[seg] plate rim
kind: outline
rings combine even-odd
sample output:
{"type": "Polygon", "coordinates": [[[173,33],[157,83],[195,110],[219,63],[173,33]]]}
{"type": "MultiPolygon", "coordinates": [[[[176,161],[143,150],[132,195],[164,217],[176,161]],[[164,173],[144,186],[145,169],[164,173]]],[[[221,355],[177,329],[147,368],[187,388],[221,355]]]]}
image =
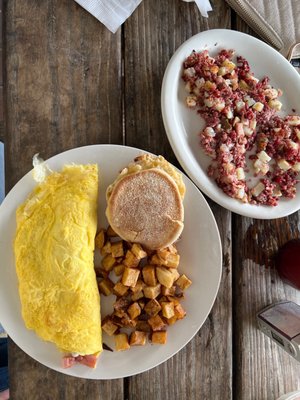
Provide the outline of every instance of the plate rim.
{"type": "MultiPolygon", "coordinates": [[[[219,190],[219,196],[217,192],[208,190],[206,186],[202,184],[196,173],[183,156],[183,151],[177,143],[176,145],[175,134],[171,133],[176,129],[171,127],[172,121],[170,114],[174,115],[175,111],[172,102],[168,101],[169,88],[174,86],[174,78],[171,79],[170,71],[173,69],[177,71],[176,62],[180,62],[177,59],[182,51],[199,38],[211,35],[211,34],[230,35],[237,37],[246,37],[250,40],[267,48],[282,62],[288,67],[298,81],[300,76],[284,56],[269,45],[261,40],[248,34],[241,32],[228,29],[211,29],[205,31],[199,32],[188,39],[179,46],[170,59],[165,70],[161,87],[161,108],[163,121],[166,133],[174,153],[184,171],[197,187],[206,195],[215,202],[226,209],[239,215],[255,219],[270,220],[285,217],[292,214],[300,209],[300,200],[292,206],[286,209],[281,210],[274,207],[263,205],[254,205],[246,204],[247,208],[242,209],[243,204],[236,199],[231,198],[222,192],[213,180],[211,180],[215,188],[219,190]],[[269,215],[272,208],[275,215],[269,215]],[[266,212],[259,212],[263,210],[266,212]]],[[[181,133],[176,137],[182,142],[181,133]]],[[[207,175],[202,169],[196,161],[195,164],[207,175]]],[[[199,144],[199,152],[201,148],[199,144]]]]}
{"type": "MultiPolygon", "coordinates": [[[[214,215],[207,201],[199,189],[186,174],[172,164],[197,191],[210,215],[210,219],[217,238],[217,243],[214,243],[217,253],[218,263],[216,263],[216,269],[218,276],[212,300],[205,314],[205,317],[197,329],[189,339],[174,351],[171,351],[171,354],[164,357],[153,365],[149,367],[142,368],[134,373],[126,374],[120,374],[109,378],[101,376],[95,377],[88,374],[89,369],[85,369],[86,375],[78,373],[73,369],[61,369],[61,365],[53,366],[48,363],[41,362],[37,357],[30,354],[23,348],[23,344],[20,344],[19,341],[15,341],[15,335],[7,332],[11,338],[27,355],[46,367],[54,370],[65,375],[86,379],[105,380],[120,379],[136,375],[150,370],[162,364],[174,356],[186,346],[194,337],[205,322],[214,305],[219,292],[222,275],[223,256],[222,249],[222,243],[219,229],[214,215]]],[[[83,149],[87,150],[90,148],[96,149],[101,148],[112,148],[122,150],[125,148],[133,151],[154,154],[136,147],[114,144],[96,144],[72,148],[57,154],[45,160],[46,163],[58,157],[60,157],[68,153],[79,151],[83,149]]],[[[10,198],[14,193],[14,188],[21,183],[26,177],[32,173],[33,168],[20,178],[7,194],[4,200],[0,206],[0,218],[2,213],[5,213],[6,203],[10,202],[10,198]]],[[[1,322],[5,328],[5,322],[1,322]]],[[[1,301],[0,303],[0,311],[1,309],[1,301]]],[[[32,332],[36,335],[34,331],[32,332]]],[[[45,341],[46,344],[49,343],[45,341]]]]}

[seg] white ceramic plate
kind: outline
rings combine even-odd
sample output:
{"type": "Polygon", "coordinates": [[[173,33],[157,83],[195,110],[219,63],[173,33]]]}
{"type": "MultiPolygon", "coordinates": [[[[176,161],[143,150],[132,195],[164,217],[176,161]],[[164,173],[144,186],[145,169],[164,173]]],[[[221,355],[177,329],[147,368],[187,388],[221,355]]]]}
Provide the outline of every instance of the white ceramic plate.
{"type": "MultiPolygon", "coordinates": [[[[185,226],[181,240],[178,244],[181,260],[180,270],[188,275],[193,282],[187,292],[183,305],[187,312],[186,318],[170,327],[168,331],[168,341],[165,346],[148,344],[143,347],[136,347],[124,352],[115,352],[103,351],[95,370],[79,365],[66,369],[61,369],[61,355],[54,345],[40,340],[34,332],[26,329],[22,319],[14,261],[13,244],[16,226],[15,221],[15,211],[19,204],[24,201],[35,185],[30,171],[15,186],[6,197],[0,208],[0,243],[1,265],[0,294],[0,314],[1,322],[11,338],[29,355],[43,364],[57,371],[78,377],[98,379],[111,379],[134,375],[154,367],[171,357],[190,341],[202,325],[211,309],[218,290],[221,274],[221,244],[218,229],[213,215],[208,205],[200,192],[187,177],[183,176],[187,190],[184,202],[185,210],[185,226]]],[[[96,145],[74,149],[60,154],[48,160],[48,164],[52,170],[59,170],[67,163],[98,163],[100,172],[99,226],[108,227],[104,212],[106,207],[105,192],[108,185],[113,182],[120,170],[136,157],[144,152],[138,149],[123,146],[111,145],[96,145]]],[[[105,298],[101,296],[101,308],[102,316],[112,312],[111,302],[115,297],[105,298]]],[[[108,337],[104,336],[104,342],[111,345],[108,337]]]]}
{"type": "Polygon", "coordinates": [[[234,31],[217,29],[202,32],[194,36],[181,45],[171,59],[166,69],[162,86],[162,111],[165,128],[174,153],[185,171],[203,192],[220,205],[238,214],[254,218],[265,219],[270,219],[282,217],[297,211],[300,207],[300,184],[297,185],[297,194],[294,200],[281,199],[277,207],[259,206],[245,204],[224,194],[214,181],[207,176],[206,171],[211,159],[205,155],[199,144],[199,134],[205,125],[204,120],[194,111],[186,107],[185,100],[187,93],[184,87],[184,83],[181,78],[183,61],[190,55],[193,50],[200,51],[208,49],[214,57],[222,49],[234,49],[238,55],[244,56],[248,60],[251,69],[257,78],[261,79],[265,76],[269,76],[271,84],[276,88],[280,88],[284,91],[281,100],[283,102],[282,115],[292,114],[292,109],[296,109],[296,113],[300,113],[299,105],[300,85],[300,76],[284,57],[265,43],[249,35],[234,31]]]}

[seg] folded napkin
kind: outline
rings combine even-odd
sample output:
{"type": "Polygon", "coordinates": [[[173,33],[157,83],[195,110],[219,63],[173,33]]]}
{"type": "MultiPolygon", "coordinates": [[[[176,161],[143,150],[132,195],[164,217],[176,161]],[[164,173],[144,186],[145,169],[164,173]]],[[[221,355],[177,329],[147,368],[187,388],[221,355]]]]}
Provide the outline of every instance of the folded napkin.
{"type": "Polygon", "coordinates": [[[89,12],[107,27],[111,32],[115,33],[117,30],[123,23],[132,13],[140,3],[143,0],[74,0],[89,12]]]}
{"type": "Polygon", "coordinates": [[[209,1],[210,0],[182,0],[187,2],[191,2],[195,1],[195,2],[199,9],[202,16],[204,17],[208,17],[207,11],[212,11],[212,8],[209,1]]]}
{"type": "MultiPolygon", "coordinates": [[[[123,23],[133,12],[142,0],[74,0],[89,12],[107,27],[111,32],[115,33],[117,30],[123,23]]],[[[207,12],[212,10],[210,5],[209,0],[195,0],[196,3],[200,11],[203,16],[208,17],[207,12]]],[[[192,0],[184,0],[187,1],[194,1],[192,0]]]]}

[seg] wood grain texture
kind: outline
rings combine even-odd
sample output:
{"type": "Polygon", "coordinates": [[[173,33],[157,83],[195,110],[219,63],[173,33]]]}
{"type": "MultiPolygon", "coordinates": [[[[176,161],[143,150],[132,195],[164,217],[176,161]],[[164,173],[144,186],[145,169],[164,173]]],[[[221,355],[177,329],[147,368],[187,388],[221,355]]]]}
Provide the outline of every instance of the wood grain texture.
{"type": "MultiPolygon", "coordinates": [[[[240,400],[266,400],[275,399],[285,393],[300,389],[300,364],[274,343],[257,328],[256,313],[268,305],[281,300],[290,300],[300,304],[300,292],[281,281],[274,267],[274,257],[281,246],[289,240],[299,237],[299,213],[295,213],[288,217],[275,220],[256,220],[235,215],[233,219],[233,230],[234,234],[233,241],[234,308],[233,312],[235,321],[234,328],[235,335],[234,340],[234,396],[240,400]]],[[[238,16],[236,22],[236,29],[257,36],[238,16]]]]}
{"type": "Polygon", "coordinates": [[[273,221],[262,221],[239,217],[234,218],[233,232],[235,231],[233,260],[234,280],[234,297],[236,301],[234,311],[235,331],[234,366],[236,398],[243,400],[257,399],[262,400],[275,399],[284,393],[295,390],[300,388],[300,364],[291,357],[262,333],[258,330],[256,322],[256,313],[268,305],[281,300],[290,300],[300,304],[300,292],[281,281],[272,265],[274,256],[280,246],[290,239],[299,236],[299,217],[297,213],[287,218],[283,218],[273,221]]]}
{"type": "Polygon", "coordinates": [[[4,29],[3,8],[3,0],[0,0],[0,141],[4,141],[5,122],[4,113],[4,74],[3,70],[4,58],[5,57],[4,52],[3,43],[4,29]]]}
{"type": "Polygon", "coordinates": [[[84,379],[68,376],[57,372],[44,366],[43,365],[27,356],[21,351],[13,341],[9,339],[9,363],[10,391],[11,399],[16,400],[51,400],[55,399],[64,400],[79,400],[83,399],[94,400],[124,400],[123,389],[123,380],[108,380],[104,381],[84,379]],[[10,356],[13,352],[13,358],[10,356]]]}
{"type": "Polygon", "coordinates": [[[62,151],[78,146],[99,143],[123,143],[122,127],[121,68],[121,32],[113,35],[101,24],[72,0],[43,0],[36,2],[21,0],[12,0],[7,3],[6,18],[6,44],[7,56],[6,60],[7,80],[7,166],[8,170],[7,185],[8,189],[26,172],[31,168],[31,156],[38,151],[42,157],[47,158],[62,151]],[[16,157],[20,163],[15,163],[16,157]]]}
{"type": "MultiPolygon", "coordinates": [[[[176,0],[163,1],[157,0],[144,0],[133,15],[125,24],[124,48],[125,96],[125,128],[127,145],[140,147],[157,154],[161,154],[178,167],[178,163],[171,149],[164,130],[161,114],[160,103],[161,85],[164,71],[169,60],[180,44],[193,35],[206,29],[220,27],[230,27],[230,11],[223,1],[212,1],[214,10],[208,19],[202,18],[195,5],[176,0]]],[[[222,281],[217,299],[210,316],[192,341],[176,355],[163,364],[147,372],[127,379],[128,388],[126,398],[134,400],[162,399],[166,400],[181,399],[209,399],[220,398],[220,387],[222,387],[222,399],[232,399],[232,372],[231,289],[231,224],[230,213],[211,202],[219,227],[222,239],[224,260],[222,281]]]]}
{"type": "MultiPolygon", "coordinates": [[[[3,109],[7,130],[0,130],[0,140],[5,132],[7,190],[31,168],[31,156],[38,151],[45,158],[76,146],[98,143],[119,143],[138,147],[162,155],[179,167],[178,163],[166,137],[161,116],[160,95],[163,74],[169,60],[179,45],[194,34],[212,28],[232,28],[255,35],[243,21],[230,11],[224,0],[210,0],[214,11],[209,13],[209,19],[202,18],[195,4],[176,0],[144,0],[120,30],[114,35],[72,0],[8,0],[5,12],[5,104],[1,107],[2,80],[0,76],[0,114],[3,109]]],[[[223,252],[223,273],[219,293],[209,317],[191,342],[175,356],[155,369],[124,380],[98,381],[79,379],[59,374],[36,362],[10,341],[9,346],[9,358],[11,399],[62,400],[86,398],[90,400],[160,400],[203,399],[272,400],[285,392],[300,388],[300,366],[258,330],[255,321],[256,312],[272,302],[287,299],[300,303],[299,292],[282,283],[273,267],[273,256],[281,245],[291,238],[299,237],[299,214],[273,221],[259,221],[233,215],[209,200],[219,228],[223,252]]]]}
{"type": "MultiPolygon", "coordinates": [[[[7,190],[30,169],[32,156],[38,151],[44,159],[73,147],[98,143],[123,143],[122,122],[121,75],[121,33],[112,34],[94,18],[77,5],[73,0],[43,0],[37,1],[9,0],[5,14],[6,22],[6,65],[7,81],[6,100],[7,110],[6,115],[7,129],[5,138],[6,146],[6,178],[7,190]]],[[[64,376],[37,363],[10,341],[9,352],[10,389],[12,399],[77,399],[81,398],[96,399],[123,399],[123,380],[105,381],[82,380],[64,376]]]]}

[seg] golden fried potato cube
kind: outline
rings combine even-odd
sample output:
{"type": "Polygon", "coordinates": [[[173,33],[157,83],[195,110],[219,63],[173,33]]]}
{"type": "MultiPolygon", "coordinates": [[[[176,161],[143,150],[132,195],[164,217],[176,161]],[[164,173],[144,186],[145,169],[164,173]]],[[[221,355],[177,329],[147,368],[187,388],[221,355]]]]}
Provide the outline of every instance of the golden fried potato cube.
{"type": "Polygon", "coordinates": [[[161,260],[161,265],[165,265],[166,267],[173,268],[177,268],[179,264],[180,259],[180,255],[175,253],[171,253],[169,249],[167,247],[166,249],[158,250],[157,253],[158,256],[161,260]]]}
{"type": "Polygon", "coordinates": [[[116,261],[115,259],[111,254],[107,254],[102,260],[101,263],[103,269],[108,272],[112,270],[114,266],[116,261]]]}
{"type": "Polygon", "coordinates": [[[162,285],[168,288],[171,288],[173,285],[174,280],[174,276],[172,272],[173,270],[168,269],[164,267],[159,266],[156,268],[156,272],[157,278],[159,282],[162,285]]]}
{"type": "Polygon", "coordinates": [[[157,300],[156,299],[152,299],[145,305],[144,310],[149,316],[154,316],[158,314],[161,310],[161,306],[157,300]]]}
{"type": "Polygon", "coordinates": [[[130,299],[131,298],[122,296],[114,301],[113,306],[114,310],[121,310],[126,311],[126,310],[131,303],[130,299]]]}
{"type": "Polygon", "coordinates": [[[107,233],[107,236],[112,237],[118,237],[118,234],[113,230],[111,226],[108,226],[106,233],[107,233]]]}
{"type": "Polygon", "coordinates": [[[116,351],[123,351],[129,349],[130,347],[128,340],[128,337],[126,333],[120,333],[116,335],[115,336],[115,345],[116,351]]]}
{"type": "Polygon", "coordinates": [[[124,313],[123,317],[121,319],[121,321],[120,321],[123,326],[123,327],[134,328],[135,328],[135,327],[137,323],[137,321],[130,318],[130,316],[126,313],[124,313]]]}
{"type": "Polygon", "coordinates": [[[173,285],[174,283],[180,276],[180,275],[177,269],[173,268],[170,268],[169,270],[171,273],[173,277],[173,285]]]}
{"type": "Polygon", "coordinates": [[[161,284],[158,283],[157,285],[153,286],[145,286],[143,290],[144,294],[145,297],[151,299],[155,299],[161,292],[161,284]]]}
{"type": "Polygon", "coordinates": [[[161,291],[162,295],[167,296],[174,296],[176,291],[176,287],[174,286],[173,286],[170,288],[168,288],[162,285],[161,287],[161,291]]]}
{"type": "Polygon", "coordinates": [[[144,297],[144,294],[142,290],[134,293],[133,293],[131,297],[132,301],[136,301],[144,297]]]}
{"type": "Polygon", "coordinates": [[[180,260],[180,256],[181,255],[177,254],[168,253],[167,257],[165,261],[165,265],[170,268],[177,268],[179,264],[180,260]]]}
{"type": "Polygon", "coordinates": [[[155,344],[165,344],[167,341],[167,332],[165,331],[159,331],[157,332],[153,332],[151,339],[152,343],[155,344]]]}
{"type": "Polygon", "coordinates": [[[168,319],[166,319],[168,325],[173,325],[177,320],[177,318],[174,314],[174,316],[168,319]]]}
{"type": "Polygon", "coordinates": [[[111,245],[110,241],[107,241],[103,247],[102,247],[100,251],[101,255],[111,254],[111,245]]]}
{"type": "Polygon", "coordinates": [[[116,276],[118,276],[122,275],[123,271],[124,273],[125,265],[121,263],[122,264],[117,264],[114,268],[114,272],[116,276]]]}
{"type": "Polygon", "coordinates": [[[95,247],[100,248],[98,249],[102,249],[104,245],[105,241],[105,233],[103,229],[101,229],[98,233],[95,238],[95,247]]]}
{"type": "Polygon", "coordinates": [[[111,336],[118,330],[118,326],[115,324],[113,322],[109,317],[106,317],[102,322],[102,330],[108,334],[110,336],[111,336]]]}
{"type": "Polygon", "coordinates": [[[98,285],[99,291],[106,296],[110,295],[112,292],[114,285],[114,283],[108,278],[106,278],[98,282],[98,285]]]}
{"type": "Polygon", "coordinates": [[[126,266],[132,268],[136,268],[139,264],[140,260],[130,251],[132,250],[127,250],[126,255],[123,262],[126,266]]]}
{"type": "Polygon", "coordinates": [[[128,290],[129,289],[128,286],[123,285],[122,282],[118,282],[114,285],[113,289],[113,293],[118,296],[124,296],[128,290]]]}
{"type": "Polygon", "coordinates": [[[146,251],[144,251],[141,245],[136,243],[134,243],[131,248],[131,252],[140,260],[146,257],[147,257],[147,255],[146,251]]]}
{"type": "Polygon", "coordinates": [[[165,324],[161,317],[158,314],[148,319],[148,323],[151,327],[153,331],[160,331],[165,328],[165,324]]]}
{"type": "Polygon", "coordinates": [[[176,285],[180,287],[180,289],[184,290],[188,288],[192,283],[192,281],[184,274],[182,274],[175,282],[176,285]]]}
{"type": "Polygon", "coordinates": [[[125,256],[124,255],[123,241],[116,241],[118,242],[111,243],[111,255],[116,258],[121,257],[125,256]]]}
{"type": "Polygon", "coordinates": [[[177,254],[170,253],[169,257],[168,258],[168,267],[173,268],[177,268],[180,262],[180,256],[181,255],[177,254]]]}
{"type": "Polygon", "coordinates": [[[132,320],[133,319],[134,319],[141,314],[141,309],[138,303],[137,302],[133,302],[128,308],[127,311],[132,320]]]}
{"type": "Polygon", "coordinates": [[[168,249],[169,248],[165,248],[163,249],[157,250],[157,255],[160,259],[165,260],[167,259],[167,257],[170,253],[168,249]]]}
{"type": "Polygon", "coordinates": [[[123,318],[126,313],[123,309],[118,309],[120,310],[115,310],[113,313],[113,315],[119,318],[123,318]]]}
{"type": "Polygon", "coordinates": [[[96,275],[96,277],[104,278],[108,277],[108,272],[103,270],[101,267],[96,267],[94,268],[96,275]]]}
{"type": "Polygon", "coordinates": [[[148,332],[152,331],[151,330],[150,326],[147,321],[139,321],[138,319],[137,323],[136,328],[138,331],[148,332]]]}
{"type": "Polygon", "coordinates": [[[122,283],[126,286],[134,287],[136,285],[140,272],[138,269],[133,268],[129,268],[125,267],[122,277],[122,283]]]}
{"type": "Polygon", "coordinates": [[[129,342],[131,346],[138,345],[142,345],[142,346],[146,344],[146,340],[147,336],[146,332],[140,331],[134,331],[136,332],[132,332],[130,336],[130,340],[129,342]]]}
{"type": "Polygon", "coordinates": [[[154,265],[147,265],[143,267],[142,272],[144,282],[149,286],[155,286],[157,283],[157,281],[155,269],[156,269],[154,265]]]}
{"type": "Polygon", "coordinates": [[[182,319],[186,316],[186,312],[183,308],[181,304],[179,303],[174,306],[175,315],[177,319],[182,319]]]}
{"type": "Polygon", "coordinates": [[[167,296],[168,301],[173,302],[175,307],[177,305],[180,304],[180,301],[177,297],[171,296],[167,296]]]}
{"type": "Polygon", "coordinates": [[[156,253],[150,258],[150,264],[157,265],[161,265],[161,260],[156,253]]]}
{"type": "Polygon", "coordinates": [[[142,291],[145,285],[145,283],[140,279],[138,279],[136,285],[133,287],[131,287],[131,291],[134,293],[142,291]]]}
{"type": "Polygon", "coordinates": [[[161,302],[162,311],[162,315],[166,318],[168,319],[173,317],[175,314],[174,307],[174,303],[172,302],[161,302]]]}

